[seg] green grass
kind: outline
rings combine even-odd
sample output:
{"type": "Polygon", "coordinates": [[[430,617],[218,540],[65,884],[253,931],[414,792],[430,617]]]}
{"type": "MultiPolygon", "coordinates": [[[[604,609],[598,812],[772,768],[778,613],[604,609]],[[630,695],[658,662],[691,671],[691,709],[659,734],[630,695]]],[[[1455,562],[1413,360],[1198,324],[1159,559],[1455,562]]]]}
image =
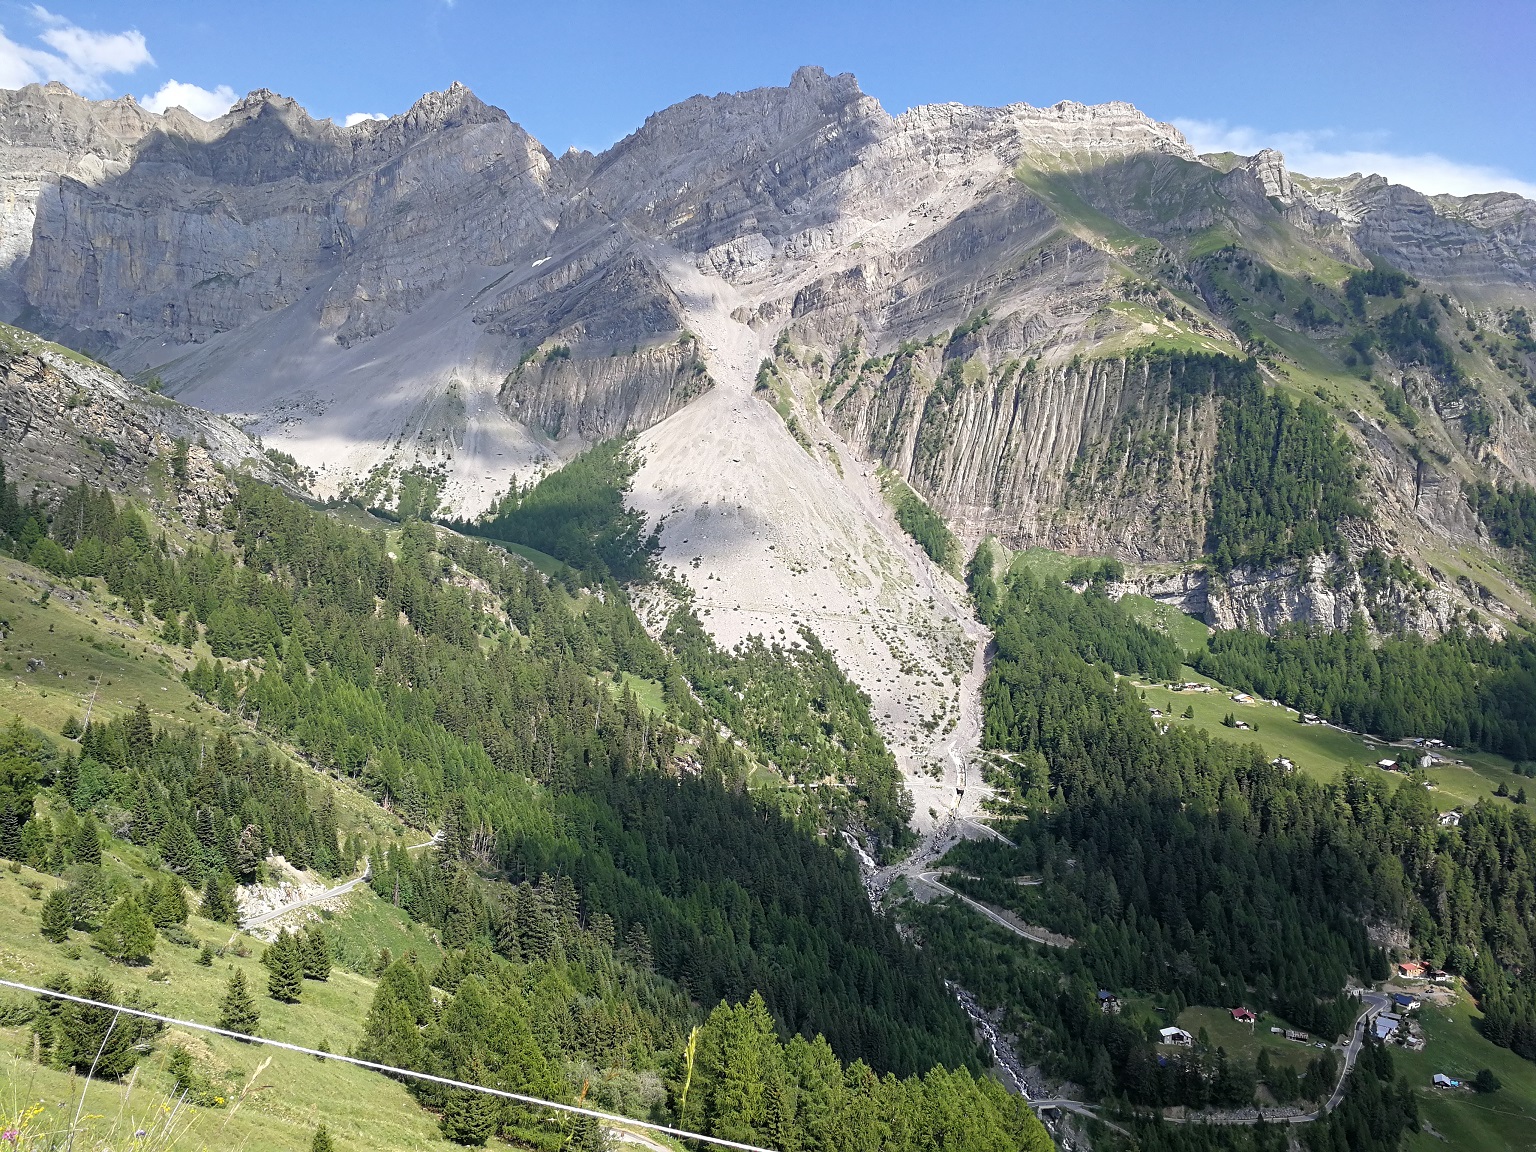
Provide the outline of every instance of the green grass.
{"type": "MultiPolygon", "coordinates": [[[[1325,725],[1298,724],[1295,711],[1262,701],[1242,705],[1230,699],[1232,689],[1185,666],[1181,674],[1183,680],[1211,684],[1219,690],[1212,692],[1174,692],[1161,685],[1144,686],[1146,703],[1170,714],[1167,721],[1175,725],[1200,727],[1216,738],[1242,744],[1258,743],[1270,757],[1285,756],[1300,770],[1327,781],[1336,778],[1350,762],[1398,782],[1403,775],[1375,767],[1376,761],[1396,754],[1395,750],[1325,725]],[[1257,727],[1257,731],[1228,728],[1220,722],[1228,713],[1257,727]],[[1187,706],[1195,712],[1193,720],[1182,718],[1187,706]]],[[[1467,806],[1484,797],[1493,797],[1498,784],[1505,783],[1512,791],[1529,782],[1513,774],[1509,761],[1491,754],[1449,750],[1439,750],[1465,764],[1437,766],[1424,773],[1434,786],[1430,794],[1440,811],[1467,806]]]]}
{"type": "Polygon", "coordinates": [[[1020,164],[1014,171],[1015,178],[1049,205],[1066,225],[1090,242],[1097,240],[1123,252],[1133,251],[1149,241],[1087,203],[1072,187],[1068,178],[1061,173],[1046,171],[1028,164],[1020,164]]]}
{"type": "Polygon", "coordinates": [[[1006,563],[1007,572],[1029,572],[1042,580],[1064,580],[1078,558],[1043,547],[1033,547],[1013,553],[1006,563]]]}
{"type": "Polygon", "coordinates": [[[1129,594],[1122,597],[1119,602],[1133,619],[1168,636],[1186,653],[1204,651],[1211,630],[1204,622],[1189,614],[1140,594],[1129,594]]]}
{"type": "Polygon", "coordinates": [[[655,716],[664,714],[666,710],[662,683],[653,679],[645,678],[624,671],[621,675],[623,684],[634,693],[642,707],[655,716]]]}
{"type": "Polygon", "coordinates": [[[567,565],[553,556],[525,545],[496,539],[493,543],[527,560],[539,571],[547,576],[556,576],[567,569],[567,565]]]}
{"type": "Polygon", "coordinates": [[[1410,1137],[1407,1147],[1415,1152],[1480,1152],[1485,1149],[1536,1150],[1536,1065],[1484,1039],[1472,1025],[1478,1013],[1464,994],[1449,1010],[1425,1005],[1420,1011],[1427,1043],[1423,1052],[1392,1049],[1397,1074],[1405,1076],[1418,1095],[1421,1116],[1444,1140],[1425,1132],[1410,1137]],[[1467,1090],[1435,1090],[1430,1085],[1434,1072],[1443,1072],[1457,1079],[1471,1079],[1482,1068],[1491,1068],[1504,1086],[1499,1092],[1483,1096],[1467,1090]]]}
{"type": "Polygon", "coordinates": [[[179,680],[182,669],[192,662],[184,649],[162,645],[152,629],[135,624],[95,580],[93,593],[82,593],[26,564],[0,557],[0,618],[8,622],[5,639],[0,642],[0,712],[17,712],[47,731],[56,733],[71,714],[81,718],[94,689],[93,715],[110,718],[132,710],[142,699],[159,721],[184,720],[206,709],[179,680]],[[28,659],[43,659],[45,668],[27,672],[28,659]]]}
{"type": "Polygon", "coordinates": [[[1093,353],[1097,358],[1122,354],[1134,348],[1170,352],[1193,353],[1219,353],[1239,357],[1242,351],[1224,339],[1217,339],[1193,330],[1186,321],[1170,320],[1157,310],[1139,302],[1125,301],[1112,301],[1105,306],[1100,315],[1108,314],[1119,318],[1130,326],[1119,333],[1095,344],[1093,353]]]}
{"type": "Polygon", "coordinates": [[[1271,1014],[1260,1012],[1258,1021],[1252,1028],[1233,1019],[1227,1007],[1191,1006],[1181,1012],[1175,1023],[1198,1038],[1203,1027],[1212,1045],[1224,1049],[1230,1058],[1247,1063],[1255,1063],[1262,1049],[1269,1049],[1271,1060],[1277,1065],[1290,1065],[1300,1072],[1321,1052],[1311,1043],[1292,1042],[1269,1032],[1270,1027],[1291,1028],[1291,1024],[1271,1014]]]}
{"type": "MultiPolygon", "coordinates": [[[[153,1053],[141,1062],[130,1110],[151,1107],[173,1086],[165,1065],[169,1046],[182,1038],[231,1095],[252,1087],[238,1109],[191,1109],[188,1130],[174,1146],[180,1148],[242,1148],[254,1152],[281,1152],[308,1147],[315,1125],[323,1119],[342,1148],[399,1149],[444,1148],[434,1122],[397,1083],[361,1070],[297,1055],[174,1030],[156,1040],[153,1053]],[[251,1084],[252,1076],[270,1055],[271,1062],[251,1084]]],[[[196,965],[197,949],[158,941],[151,964],[138,969],[108,964],[90,946],[86,933],[74,932],[68,945],[55,945],[42,938],[37,928],[40,901],[33,900],[21,881],[37,882],[45,893],[60,881],[24,868],[18,873],[0,872],[0,974],[33,985],[62,970],[77,978],[92,969],[104,970],[118,989],[134,989],[168,1015],[213,1023],[232,971],[242,969],[259,998],[262,1035],[343,1053],[358,1041],[375,982],[337,966],[327,983],[305,982],[302,1004],[282,1005],[265,997],[265,971],[258,962],[263,944],[193,915],[188,930],[199,939],[231,949],[209,969],[196,965]],[[148,975],[158,969],[168,976],[163,982],[149,982],[148,975]],[[251,955],[235,956],[234,945],[242,943],[251,955]]],[[[30,1063],[30,1031],[26,1027],[0,1029],[0,1047],[23,1058],[0,1061],[0,1110],[12,1110],[14,1102],[41,1100],[51,1103],[69,1099],[79,1086],[69,1075],[30,1063]]],[[[348,949],[361,939],[387,937],[397,942],[397,956],[411,940],[429,967],[437,956],[424,931],[365,890],[350,897],[350,907],[327,923],[348,949]]],[[[104,1129],[118,1110],[121,1086],[94,1086],[86,1110],[103,1118],[96,1127],[104,1129]]],[[[109,868],[120,875],[142,873],[143,865],[133,848],[114,842],[109,849],[109,868]]]]}

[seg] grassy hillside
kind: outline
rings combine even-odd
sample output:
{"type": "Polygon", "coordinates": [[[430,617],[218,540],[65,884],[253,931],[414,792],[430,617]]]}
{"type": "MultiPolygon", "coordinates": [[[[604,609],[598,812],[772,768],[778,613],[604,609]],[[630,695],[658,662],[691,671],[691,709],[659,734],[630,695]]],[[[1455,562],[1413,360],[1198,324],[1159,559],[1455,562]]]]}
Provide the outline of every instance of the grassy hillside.
{"type": "MultiPolygon", "coordinates": [[[[180,1043],[195,1055],[200,1068],[228,1100],[228,1106],[182,1109],[174,1148],[244,1148],[257,1152],[307,1148],[317,1122],[325,1122],[342,1148],[413,1149],[445,1147],[432,1117],[421,1110],[399,1084],[361,1070],[211,1036],[170,1029],[141,1064],[130,1093],[124,1084],[94,1084],[86,1106],[88,1147],[117,1146],[105,1137],[115,1129],[119,1140],[134,1129],[117,1121],[120,1107],[141,1124],[172,1098],[174,1078],[168,1069],[169,1050],[180,1043]]],[[[76,979],[93,971],[105,973],[119,992],[132,991],[164,1013],[213,1024],[231,974],[242,970],[257,994],[263,1036],[344,1053],[357,1043],[376,981],[338,965],[327,983],[306,981],[301,1004],[281,1004],[262,995],[266,974],[259,960],[264,942],[193,914],[186,928],[198,944],[178,945],[159,939],[149,964],[135,968],[110,963],[91,946],[89,934],[76,931],[61,945],[45,940],[39,930],[40,897],[62,884],[58,878],[23,867],[0,871],[0,970],[6,978],[39,986],[59,972],[76,979]],[[221,953],[208,968],[197,963],[202,942],[221,953]]],[[[0,1106],[9,1109],[34,1100],[49,1104],[33,1127],[58,1127],[60,1102],[78,1098],[79,1077],[32,1062],[32,1029],[17,1019],[30,998],[8,993],[0,997],[8,1027],[0,1028],[0,1106]]],[[[428,964],[440,953],[430,933],[364,889],[353,894],[344,909],[324,921],[343,958],[356,964],[385,942],[397,955],[414,948],[428,964]]],[[[154,871],[133,846],[113,841],[103,863],[115,878],[142,880],[154,871]]]]}

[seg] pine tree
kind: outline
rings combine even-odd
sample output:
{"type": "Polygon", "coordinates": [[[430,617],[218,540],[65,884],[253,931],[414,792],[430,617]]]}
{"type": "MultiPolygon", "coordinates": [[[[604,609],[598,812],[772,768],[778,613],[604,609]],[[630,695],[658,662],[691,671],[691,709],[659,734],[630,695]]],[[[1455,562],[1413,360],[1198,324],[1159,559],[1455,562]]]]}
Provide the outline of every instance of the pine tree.
{"type": "MultiPolygon", "coordinates": [[[[483,1146],[495,1131],[500,1110],[500,1100],[489,1094],[454,1088],[448,1092],[440,1122],[440,1128],[445,1138],[462,1145],[483,1146]]],[[[482,1083],[490,1077],[483,1062],[477,1057],[469,1067],[467,1078],[472,1083],[482,1083]]]]}
{"type": "Polygon", "coordinates": [[[132,896],[125,896],[115,904],[93,936],[93,945],[110,958],[126,964],[134,965],[146,963],[154,949],[156,934],[155,924],[132,896]]]}
{"type": "Polygon", "coordinates": [[[71,846],[72,854],[76,864],[100,865],[102,858],[102,847],[98,828],[93,817],[88,815],[81,821],[71,846]]]}
{"type": "Polygon", "coordinates": [[[162,929],[186,923],[189,913],[180,878],[163,873],[156,881],[150,898],[149,911],[155,926],[162,929]]]}
{"type": "Polygon", "coordinates": [[[195,875],[201,871],[198,858],[200,846],[184,819],[174,818],[168,822],[156,841],[162,857],[168,869],[179,875],[195,875]]]}
{"type": "Polygon", "coordinates": [[[226,879],[217,873],[209,875],[202,892],[200,913],[207,919],[222,923],[235,923],[237,911],[226,879]]]}
{"type": "Polygon", "coordinates": [[[268,969],[267,991],[270,998],[287,1003],[298,1003],[302,995],[303,959],[298,939],[284,928],[273,944],[266,949],[262,957],[262,963],[268,969]]]}
{"type": "MultiPolygon", "coordinates": [[[[55,1025],[58,1065],[81,1072],[88,1072],[94,1064],[96,1076],[111,1079],[119,1078],[132,1069],[138,1058],[137,1044],[140,1038],[141,1028],[135,1018],[119,1015],[108,1008],[65,1002],[57,1010],[55,1025]]],[[[81,997],[113,1004],[120,1003],[110,982],[97,972],[87,976],[73,992],[81,997]]]]}
{"type": "Polygon", "coordinates": [[[325,1124],[322,1123],[317,1129],[312,1140],[310,1152],[336,1152],[336,1146],[325,1124]]]}
{"type": "Polygon", "coordinates": [[[300,942],[303,974],[304,978],[322,982],[328,981],[332,966],[332,953],[329,938],[321,928],[312,924],[304,933],[300,942]]]}
{"type": "Polygon", "coordinates": [[[41,932],[44,937],[56,943],[61,943],[67,940],[69,931],[74,923],[73,901],[67,889],[60,887],[52,890],[44,901],[41,911],[41,932]]]}
{"type": "Polygon", "coordinates": [[[653,953],[649,934],[643,924],[637,922],[630,926],[625,939],[626,945],[634,955],[636,965],[649,971],[653,966],[653,953]]]}
{"type": "Polygon", "coordinates": [[[260,1013],[242,970],[236,970],[229,981],[225,997],[222,1002],[218,1025],[222,1029],[247,1035],[255,1035],[259,1023],[260,1013]]]}

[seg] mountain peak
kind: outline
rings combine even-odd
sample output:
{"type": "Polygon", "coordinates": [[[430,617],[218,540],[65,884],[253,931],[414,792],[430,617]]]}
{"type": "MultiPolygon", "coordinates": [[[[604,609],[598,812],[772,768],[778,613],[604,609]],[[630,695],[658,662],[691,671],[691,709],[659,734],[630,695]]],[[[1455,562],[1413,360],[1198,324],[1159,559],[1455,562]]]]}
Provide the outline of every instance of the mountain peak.
{"type": "Polygon", "coordinates": [[[480,100],[473,91],[455,79],[446,89],[427,93],[420,97],[404,115],[403,119],[408,126],[415,128],[446,128],[485,123],[511,122],[506,112],[480,100]]]}

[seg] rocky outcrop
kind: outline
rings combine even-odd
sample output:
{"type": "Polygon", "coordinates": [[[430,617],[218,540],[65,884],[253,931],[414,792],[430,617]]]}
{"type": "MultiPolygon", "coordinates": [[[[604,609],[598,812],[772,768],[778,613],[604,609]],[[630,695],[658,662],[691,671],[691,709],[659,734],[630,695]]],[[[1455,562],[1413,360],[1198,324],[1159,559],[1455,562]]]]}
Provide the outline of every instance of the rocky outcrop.
{"type": "Polygon", "coordinates": [[[1269,571],[1234,570],[1223,576],[1209,575],[1203,619],[1213,628],[1254,628],[1271,633],[1286,623],[1300,623],[1326,630],[1345,630],[1357,616],[1372,630],[1388,633],[1407,632],[1433,638],[1445,634],[1454,626],[1496,637],[1505,634],[1504,620],[1514,615],[1506,606],[1488,598],[1481,601],[1482,612],[1470,612],[1465,598],[1423,579],[1412,583],[1390,578],[1370,588],[1355,568],[1331,558],[1313,557],[1307,563],[1269,571]]]}
{"type": "Polygon", "coordinates": [[[652,427],[714,385],[693,341],[684,339],[669,345],[609,357],[576,360],[566,355],[547,355],[539,361],[520,367],[510,374],[499,399],[512,417],[556,441],[571,437],[588,444],[652,427]]]}
{"type": "Polygon", "coordinates": [[[145,483],[156,464],[165,467],[179,440],[189,447],[185,481],[172,486],[187,518],[217,510],[234,493],[225,473],[237,470],[274,483],[284,483],[256,443],[227,421],[139,388],[103,366],[21,332],[0,326],[0,457],[5,461],[8,480],[18,483],[22,493],[48,494],[84,482],[122,492],[148,493],[145,483]]]}

